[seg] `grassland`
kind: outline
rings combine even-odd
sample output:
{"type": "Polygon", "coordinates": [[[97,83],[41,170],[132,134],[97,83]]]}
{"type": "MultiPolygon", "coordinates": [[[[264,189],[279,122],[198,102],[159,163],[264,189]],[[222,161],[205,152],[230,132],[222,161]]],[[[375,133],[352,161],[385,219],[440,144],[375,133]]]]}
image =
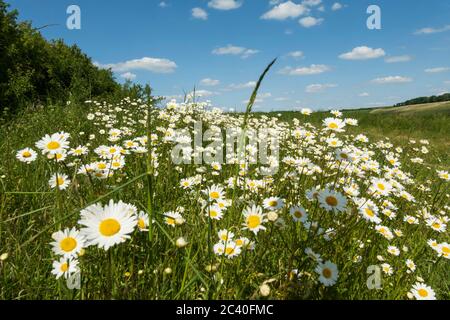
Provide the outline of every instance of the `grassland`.
{"type": "Polygon", "coordinates": [[[1,127],[0,136],[0,256],[0,299],[266,299],[406,299],[414,284],[430,285],[439,299],[450,299],[448,258],[437,255],[427,243],[431,238],[442,244],[450,242],[448,230],[436,231],[429,226],[430,215],[448,221],[448,182],[438,177],[437,170],[449,170],[449,121],[448,104],[422,112],[416,107],[400,112],[390,109],[345,111],[343,117],[357,119],[360,125],[335,134],[348,148],[372,151],[349,172],[347,163],[336,159],[336,150],[326,142],[333,134],[321,122],[331,114],[318,112],[307,117],[296,112],[282,112],[280,117],[269,120],[278,113],[265,114],[265,121],[258,113],[249,123],[254,126],[268,125],[282,137],[281,156],[312,161],[316,166],[309,169],[282,164],[279,171],[271,177],[261,177],[259,164],[237,169],[235,165],[224,165],[219,169],[206,164],[200,167],[192,164],[175,166],[170,159],[171,142],[166,140],[171,128],[192,128],[187,118],[200,120],[209,126],[242,125],[242,117],[199,110],[196,104],[153,110],[154,122],[144,115],[147,107],[125,101],[115,105],[101,104],[54,106],[23,115],[1,127]],[[95,246],[86,247],[85,253],[78,256],[82,277],[81,289],[69,291],[63,278],[56,280],[52,272],[52,262],[60,260],[50,245],[53,232],[79,226],[80,211],[93,203],[106,203],[110,200],[130,203],[154,220],[146,232],[136,229],[128,240],[106,251],[95,246]],[[102,180],[76,173],[83,163],[100,161],[94,149],[99,146],[123,145],[128,138],[146,147],[145,138],[155,134],[152,156],[130,149],[124,167],[102,180]],[[70,133],[70,147],[86,146],[91,152],[78,159],[71,157],[59,163],[40,154],[35,162],[26,165],[15,158],[17,151],[27,147],[36,149],[35,144],[44,135],[63,131],[70,133]],[[328,211],[321,200],[305,196],[316,187],[323,192],[325,186],[347,197],[348,207],[346,212],[328,211]],[[221,230],[230,230],[237,237],[245,237],[255,248],[241,248],[236,256],[226,256],[217,251],[221,243],[216,234],[221,230]],[[369,200],[376,204],[385,227],[402,232],[389,240],[374,230],[374,225],[362,218],[361,211],[369,200]],[[282,206],[265,209],[260,224],[265,230],[250,232],[251,222],[242,214],[249,205],[261,206],[274,196],[282,206]],[[213,219],[204,212],[213,202],[207,197],[210,187],[223,187],[223,200],[229,202],[221,220],[213,219]],[[371,290],[366,286],[368,266],[384,264],[392,268],[392,275],[383,268],[383,290],[371,290]],[[394,179],[396,187],[390,194],[381,196],[371,190],[373,179],[394,179]],[[67,189],[50,188],[48,180],[55,171],[67,174],[71,181],[67,189]],[[126,127],[131,130],[117,142],[111,142],[108,129],[126,127]],[[293,220],[292,207],[303,206],[309,217],[301,221],[293,220]],[[294,134],[302,127],[316,138],[298,141],[294,134]],[[166,214],[176,210],[184,219],[174,227],[166,214]],[[335,280],[328,283],[319,277],[335,271],[334,266],[340,271],[335,280]],[[359,199],[344,192],[349,185],[360,191],[359,199]],[[397,218],[389,219],[380,212],[389,208],[396,212],[397,218]],[[354,141],[358,134],[368,135],[370,143],[366,144],[354,141]],[[193,178],[193,185],[186,189],[179,183],[185,178],[193,178]],[[385,158],[392,155],[402,166],[391,166],[385,158]],[[400,250],[399,256],[387,251],[391,245],[400,250]],[[393,147],[374,143],[380,140],[393,142],[393,147]],[[405,263],[409,258],[415,263],[414,272],[405,263]],[[423,158],[423,165],[410,162],[415,157],[423,158]],[[187,245],[176,245],[181,237],[187,241],[187,245]],[[405,221],[409,217],[417,219],[418,224],[405,221]],[[233,177],[243,183],[233,187],[233,177]],[[389,201],[394,205],[385,207],[382,201],[389,201]],[[89,113],[96,114],[94,120],[88,120],[89,113]],[[401,193],[399,183],[409,192],[401,193]],[[334,267],[325,269],[329,260],[334,267]],[[421,152],[425,146],[430,152],[421,152]]]}

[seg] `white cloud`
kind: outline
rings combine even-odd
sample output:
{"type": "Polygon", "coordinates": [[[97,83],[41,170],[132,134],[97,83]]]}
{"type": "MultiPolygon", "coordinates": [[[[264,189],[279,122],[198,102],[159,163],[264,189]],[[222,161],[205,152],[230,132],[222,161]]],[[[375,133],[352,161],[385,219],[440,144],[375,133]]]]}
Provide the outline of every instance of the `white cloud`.
{"type": "Polygon", "coordinates": [[[290,18],[296,18],[308,11],[306,7],[301,4],[296,4],[291,1],[287,1],[276,6],[272,8],[272,9],[261,16],[261,19],[272,20],[284,20],[290,18]]]}
{"type": "Polygon", "coordinates": [[[289,101],[290,99],[286,97],[278,97],[274,99],[275,101],[280,102],[289,101]]]}
{"type": "Polygon", "coordinates": [[[170,73],[174,72],[177,67],[176,63],[167,59],[144,57],[140,59],[129,60],[124,62],[109,64],[102,64],[96,63],[97,66],[104,69],[110,69],[115,72],[125,72],[133,70],[144,70],[156,73],[170,73]]]}
{"type": "Polygon", "coordinates": [[[196,19],[207,20],[208,18],[208,13],[204,10],[201,8],[200,8],[197,7],[192,9],[192,17],[196,19]]]}
{"type": "Polygon", "coordinates": [[[425,69],[425,72],[428,73],[441,73],[445,72],[450,71],[450,68],[448,67],[436,67],[438,68],[433,68],[425,69]]]}
{"type": "Polygon", "coordinates": [[[343,5],[337,2],[333,4],[331,8],[333,11],[337,11],[343,8],[343,5]]]}
{"type": "Polygon", "coordinates": [[[305,90],[306,93],[319,93],[324,91],[329,88],[334,88],[338,86],[335,84],[310,84],[312,85],[308,85],[305,90]]]}
{"type": "Polygon", "coordinates": [[[256,82],[254,81],[248,81],[250,82],[239,84],[231,84],[229,87],[232,89],[237,89],[254,88],[256,86],[256,82]]]}
{"type": "Polygon", "coordinates": [[[232,10],[241,7],[242,3],[241,1],[233,0],[212,0],[208,2],[208,6],[215,9],[220,10],[232,10]]]}
{"type": "Polygon", "coordinates": [[[259,52],[259,50],[252,49],[248,49],[244,47],[232,46],[234,45],[227,45],[229,46],[217,48],[212,51],[213,54],[218,55],[235,55],[245,59],[259,52]]]}
{"type": "Polygon", "coordinates": [[[207,78],[200,80],[200,84],[206,86],[216,86],[220,84],[220,81],[218,80],[207,78]]]}
{"type": "Polygon", "coordinates": [[[306,28],[308,28],[319,25],[323,22],[324,19],[320,18],[315,18],[311,16],[307,16],[309,17],[305,17],[299,20],[300,25],[301,25],[306,28]]]}
{"type": "Polygon", "coordinates": [[[438,33],[449,31],[450,31],[450,25],[447,25],[441,28],[430,28],[432,27],[423,28],[415,32],[416,35],[424,35],[438,33]]]}
{"type": "Polygon", "coordinates": [[[127,80],[134,80],[136,78],[136,74],[129,72],[127,72],[122,74],[119,76],[127,80]]]}
{"type": "Polygon", "coordinates": [[[395,56],[387,57],[385,60],[386,63],[393,63],[408,62],[412,60],[412,57],[408,55],[403,55],[399,56],[395,56]]]}
{"type": "Polygon", "coordinates": [[[159,3],[159,7],[164,8],[165,8],[169,5],[164,1],[162,1],[159,3]]]}
{"type": "Polygon", "coordinates": [[[302,1],[302,3],[305,7],[306,6],[312,7],[320,5],[322,2],[322,0],[306,0],[302,1]]]}
{"type": "Polygon", "coordinates": [[[279,73],[283,74],[296,76],[313,75],[320,74],[326,72],[330,70],[330,67],[329,67],[325,65],[320,65],[312,64],[311,66],[307,67],[299,67],[295,68],[287,67],[279,71],[279,73]]]}
{"type": "Polygon", "coordinates": [[[450,85],[450,80],[448,81],[444,81],[444,84],[449,85],[450,85]]]}
{"type": "Polygon", "coordinates": [[[340,59],[349,60],[363,60],[374,59],[382,57],[386,54],[384,50],[380,48],[376,49],[371,48],[366,46],[355,47],[351,52],[344,53],[339,56],[340,59]]]}
{"type": "Polygon", "coordinates": [[[221,94],[217,92],[214,92],[206,90],[197,90],[194,92],[195,91],[190,92],[188,95],[189,97],[193,97],[195,92],[195,98],[196,97],[208,97],[213,96],[221,94]]]}
{"type": "Polygon", "coordinates": [[[360,93],[359,96],[360,97],[366,97],[370,96],[370,94],[366,92],[362,92],[364,93],[360,93]]]}
{"type": "Polygon", "coordinates": [[[386,77],[383,77],[372,80],[373,83],[380,84],[387,84],[404,83],[408,83],[413,81],[413,79],[408,77],[396,76],[390,76],[386,77]]]}
{"type": "Polygon", "coordinates": [[[292,51],[287,54],[288,57],[293,57],[291,58],[299,59],[304,57],[304,53],[301,51],[292,51]]]}

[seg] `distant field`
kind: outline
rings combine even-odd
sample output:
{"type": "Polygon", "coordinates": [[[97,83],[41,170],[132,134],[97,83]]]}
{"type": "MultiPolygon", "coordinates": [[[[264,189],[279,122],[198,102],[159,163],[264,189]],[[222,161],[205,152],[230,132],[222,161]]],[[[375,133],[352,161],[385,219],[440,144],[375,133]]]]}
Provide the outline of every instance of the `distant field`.
{"type": "Polygon", "coordinates": [[[425,113],[444,113],[448,115],[450,114],[450,102],[438,102],[436,103],[422,104],[414,105],[410,105],[398,107],[392,107],[376,109],[371,111],[370,113],[375,114],[383,113],[384,114],[388,113],[389,114],[397,114],[406,115],[418,113],[422,114],[425,113]]]}
{"type": "MultiPolygon", "coordinates": [[[[449,153],[450,147],[450,102],[445,102],[441,103],[436,103],[398,107],[391,107],[372,109],[361,109],[344,111],[344,116],[357,119],[360,125],[354,130],[365,134],[370,138],[377,140],[389,138],[395,145],[403,145],[412,139],[416,140],[427,139],[433,147],[433,153],[430,159],[433,165],[448,167],[450,163],[449,153]]],[[[296,118],[310,122],[316,126],[323,120],[325,112],[316,112],[306,119],[298,112],[271,112],[270,115],[274,115],[281,114],[280,120],[286,120],[296,118]]]]}

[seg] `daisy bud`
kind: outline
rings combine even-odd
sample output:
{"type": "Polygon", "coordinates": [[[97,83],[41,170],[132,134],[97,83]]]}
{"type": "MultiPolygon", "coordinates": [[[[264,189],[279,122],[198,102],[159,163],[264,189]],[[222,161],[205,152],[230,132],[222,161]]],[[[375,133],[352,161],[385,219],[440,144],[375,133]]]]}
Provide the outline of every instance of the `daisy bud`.
{"type": "Polygon", "coordinates": [[[0,257],[0,261],[5,261],[8,257],[9,256],[8,253],[3,253],[0,257]]]}
{"type": "Polygon", "coordinates": [[[181,237],[176,240],[176,245],[178,248],[182,248],[186,246],[189,243],[183,238],[185,237],[181,237]]]}
{"type": "Polygon", "coordinates": [[[138,273],[138,275],[141,275],[145,272],[143,270],[139,270],[138,273]]]}
{"type": "Polygon", "coordinates": [[[164,269],[164,274],[166,275],[170,275],[172,273],[172,269],[168,267],[169,268],[164,269]]]}
{"type": "Polygon", "coordinates": [[[272,222],[276,221],[278,218],[278,214],[275,212],[269,212],[267,215],[268,220],[272,222]]]}
{"type": "Polygon", "coordinates": [[[266,297],[270,295],[271,290],[269,286],[270,285],[264,284],[260,286],[260,294],[264,297],[266,297]]]}

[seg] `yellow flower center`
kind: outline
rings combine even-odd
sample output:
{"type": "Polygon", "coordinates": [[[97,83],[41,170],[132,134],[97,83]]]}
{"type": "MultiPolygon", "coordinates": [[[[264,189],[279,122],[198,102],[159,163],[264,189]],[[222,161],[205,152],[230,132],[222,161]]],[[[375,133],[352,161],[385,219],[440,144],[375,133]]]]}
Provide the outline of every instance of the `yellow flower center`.
{"type": "Polygon", "coordinates": [[[298,218],[302,218],[303,216],[302,212],[300,211],[295,211],[294,214],[295,217],[298,218]]]}
{"type": "Polygon", "coordinates": [[[62,265],[61,263],[60,269],[62,272],[66,272],[67,271],[69,267],[67,263],[63,263],[62,265]]]}
{"type": "Polygon", "coordinates": [[[365,212],[369,217],[373,217],[375,216],[374,212],[370,209],[369,208],[365,208],[365,212]]]}
{"type": "Polygon", "coordinates": [[[279,203],[275,200],[273,200],[269,202],[269,206],[274,207],[276,207],[278,204],[279,203]]]}
{"type": "Polygon", "coordinates": [[[438,229],[439,229],[441,225],[439,224],[441,223],[435,222],[431,225],[435,228],[438,229]]]}
{"type": "Polygon", "coordinates": [[[32,156],[30,152],[26,151],[22,153],[22,155],[24,158],[28,158],[32,156]]]}
{"type": "Polygon", "coordinates": [[[50,150],[55,150],[59,148],[60,148],[60,143],[56,141],[53,141],[47,144],[47,148],[50,150]]]}
{"type": "Polygon", "coordinates": [[[331,129],[338,129],[338,125],[335,123],[333,122],[331,123],[327,126],[331,129]]]}
{"type": "Polygon", "coordinates": [[[218,199],[220,196],[219,192],[215,191],[214,191],[210,193],[210,197],[214,199],[218,199]]]}
{"type": "Polygon", "coordinates": [[[210,217],[214,217],[213,218],[218,216],[218,212],[214,210],[210,210],[209,215],[210,213],[210,217]]]}
{"type": "Polygon", "coordinates": [[[450,247],[442,247],[442,252],[445,254],[450,254],[450,247]]]}
{"type": "Polygon", "coordinates": [[[236,239],[236,245],[238,246],[242,246],[243,244],[243,240],[242,239],[238,239],[237,241],[236,239]]]}
{"type": "Polygon", "coordinates": [[[322,272],[322,275],[326,278],[328,279],[331,278],[332,274],[332,271],[328,268],[324,268],[322,272]]]}
{"type": "Polygon", "coordinates": [[[117,150],[114,148],[112,148],[109,150],[111,154],[116,153],[117,150]]]}
{"type": "Polygon", "coordinates": [[[107,167],[105,163],[99,163],[98,166],[98,168],[102,170],[106,169],[106,167],[107,167]]]}
{"type": "Polygon", "coordinates": [[[77,240],[71,237],[67,237],[60,242],[60,249],[66,252],[70,252],[72,251],[76,248],[77,244],[77,240]]]}
{"type": "Polygon", "coordinates": [[[380,190],[384,191],[386,189],[384,185],[381,183],[380,182],[377,186],[380,190]]]}
{"type": "Polygon", "coordinates": [[[121,230],[121,226],[119,222],[115,219],[105,219],[100,223],[99,230],[102,235],[108,237],[114,236],[116,234],[121,230]]]}
{"type": "Polygon", "coordinates": [[[230,255],[234,253],[235,249],[231,247],[227,247],[225,251],[227,255],[230,255]]]}
{"type": "Polygon", "coordinates": [[[144,229],[146,225],[144,219],[142,218],[140,218],[138,222],[138,226],[140,229],[144,229]]]}
{"type": "Polygon", "coordinates": [[[167,224],[172,225],[176,224],[175,223],[175,219],[173,218],[166,217],[166,220],[167,224]]]}
{"type": "Polygon", "coordinates": [[[57,178],[57,182],[58,186],[59,186],[63,185],[65,181],[63,177],[59,176],[57,178]]]}
{"type": "Polygon", "coordinates": [[[428,291],[424,289],[419,289],[418,292],[419,296],[423,297],[427,297],[428,295],[428,291]]]}
{"type": "Polygon", "coordinates": [[[329,206],[333,206],[333,207],[337,206],[338,202],[337,198],[333,196],[328,196],[325,200],[325,201],[329,206]]]}
{"type": "Polygon", "coordinates": [[[57,154],[56,155],[56,159],[58,160],[62,158],[63,158],[63,154],[59,153],[57,154]]]}
{"type": "Polygon", "coordinates": [[[247,225],[249,228],[250,229],[254,229],[258,227],[261,223],[261,220],[259,216],[257,215],[252,215],[247,218],[247,225]]]}

